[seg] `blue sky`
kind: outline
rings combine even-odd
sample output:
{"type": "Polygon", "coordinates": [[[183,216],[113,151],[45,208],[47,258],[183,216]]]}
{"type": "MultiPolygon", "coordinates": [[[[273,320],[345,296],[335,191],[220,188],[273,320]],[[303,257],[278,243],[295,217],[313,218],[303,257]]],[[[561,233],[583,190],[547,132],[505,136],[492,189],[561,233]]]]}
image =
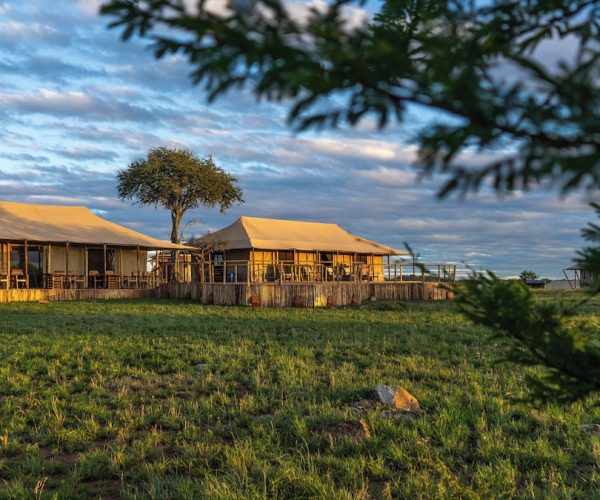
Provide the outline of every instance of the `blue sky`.
{"type": "MultiPolygon", "coordinates": [[[[462,262],[511,276],[528,267],[547,277],[558,277],[582,244],[580,229],[592,216],[583,196],[575,194],[563,200],[545,192],[518,194],[502,200],[487,192],[469,198],[465,203],[457,200],[436,201],[439,180],[418,181],[412,166],[416,149],[410,140],[417,128],[438,117],[415,109],[405,124],[378,131],[368,119],[355,129],[296,134],[285,126],[287,106],[257,102],[247,91],[232,92],[209,106],[201,90],[190,85],[186,63],[177,57],[157,62],[142,41],[121,42],[117,32],[106,30],[108,20],[97,15],[99,0],[0,1],[0,199],[37,203],[84,204],[110,220],[167,240],[170,220],[164,211],[121,203],[116,196],[115,172],[153,147],[164,145],[188,147],[200,155],[212,155],[218,164],[238,177],[247,202],[223,215],[216,210],[198,210],[188,216],[203,221],[190,231],[198,234],[225,226],[241,215],[335,222],[356,233],[400,248],[406,240],[427,261],[462,262]]],[[[482,158],[474,156],[468,160],[475,166],[482,158]]]]}

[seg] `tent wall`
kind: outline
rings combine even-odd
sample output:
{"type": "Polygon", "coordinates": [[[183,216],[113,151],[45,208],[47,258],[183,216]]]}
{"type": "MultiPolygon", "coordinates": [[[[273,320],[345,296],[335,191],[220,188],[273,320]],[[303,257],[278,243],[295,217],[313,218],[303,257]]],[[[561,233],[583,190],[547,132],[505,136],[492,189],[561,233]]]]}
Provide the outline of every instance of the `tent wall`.
{"type": "Polygon", "coordinates": [[[8,245],[3,243],[4,244],[0,244],[0,274],[4,274],[7,273],[8,269],[9,263],[10,258],[8,254],[8,245]]]}
{"type": "Polygon", "coordinates": [[[346,254],[336,253],[338,254],[333,254],[333,262],[334,266],[340,264],[345,266],[352,267],[352,266],[354,259],[354,254],[346,254]]]}
{"type": "Polygon", "coordinates": [[[129,274],[133,272],[142,271],[146,271],[147,256],[148,252],[144,250],[140,250],[124,248],[120,250],[121,255],[117,259],[117,266],[118,272],[125,274],[129,274]]]}
{"type": "MultiPolygon", "coordinates": [[[[58,271],[67,271],[66,260],[66,246],[61,246],[51,245],[49,273],[52,273],[58,271]]],[[[83,247],[69,247],[69,267],[68,271],[76,272],[81,274],[85,273],[85,256],[83,247]]]]}
{"type": "Polygon", "coordinates": [[[250,252],[251,268],[251,281],[256,282],[272,281],[275,277],[275,271],[274,266],[277,256],[277,252],[273,251],[261,251],[253,250],[250,252]]]}
{"type": "Polygon", "coordinates": [[[295,252],[295,264],[300,265],[309,265],[317,263],[317,252],[295,252]]]}
{"type": "Polygon", "coordinates": [[[384,256],[374,255],[376,256],[367,256],[367,263],[371,265],[370,270],[372,274],[371,280],[375,281],[385,281],[384,272],[384,256]]]}
{"type": "Polygon", "coordinates": [[[248,278],[248,261],[250,261],[251,250],[235,249],[226,252],[225,261],[226,259],[226,277],[233,277],[236,282],[245,282],[248,278]]]}

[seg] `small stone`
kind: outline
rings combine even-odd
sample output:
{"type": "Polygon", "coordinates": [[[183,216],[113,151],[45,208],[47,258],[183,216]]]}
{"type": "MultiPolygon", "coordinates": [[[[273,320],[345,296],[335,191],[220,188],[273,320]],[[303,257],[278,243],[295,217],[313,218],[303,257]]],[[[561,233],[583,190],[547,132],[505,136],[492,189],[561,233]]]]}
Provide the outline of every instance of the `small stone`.
{"type": "Polygon", "coordinates": [[[390,387],[386,385],[377,385],[375,388],[379,401],[387,405],[396,410],[408,412],[418,412],[420,409],[420,405],[417,399],[411,394],[400,386],[390,387]]]}
{"type": "Polygon", "coordinates": [[[202,372],[207,366],[208,365],[200,363],[196,365],[195,365],[194,369],[198,372],[202,372]]]}
{"type": "Polygon", "coordinates": [[[583,424],[579,426],[579,429],[584,432],[588,432],[593,434],[600,435],[600,424],[596,423],[592,424],[583,424]]]}

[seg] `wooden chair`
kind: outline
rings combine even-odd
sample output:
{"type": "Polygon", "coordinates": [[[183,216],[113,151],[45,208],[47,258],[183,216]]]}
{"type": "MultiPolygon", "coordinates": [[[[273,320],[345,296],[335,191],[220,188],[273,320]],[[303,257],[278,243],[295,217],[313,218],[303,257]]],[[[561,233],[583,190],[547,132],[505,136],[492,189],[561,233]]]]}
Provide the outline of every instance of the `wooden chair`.
{"type": "Polygon", "coordinates": [[[106,271],[105,278],[105,288],[112,289],[119,289],[121,286],[121,276],[117,274],[116,274],[112,271],[106,271]]]}
{"type": "Polygon", "coordinates": [[[83,275],[78,272],[74,271],[70,271],[68,276],[69,280],[70,288],[85,288],[85,275],[83,275]]]}
{"type": "Polygon", "coordinates": [[[88,287],[91,288],[96,289],[100,286],[102,286],[103,282],[102,276],[101,276],[99,271],[93,270],[92,270],[88,272],[88,287]]]}
{"type": "Polygon", "coordinates": [[[151,277],[149,272],[145,271],[141,271],[139,274],[139,287],[142,288],[149,288],[150,286],[151,277]]]}
{"type": "Polygon", "coordinates": [[[18,289],[20,284],[25,286],[27,289],[28,285],[28,281],[27,276],[25,276],[22,270],[18,269],[15,269],[11,270],[11,280],[14,287],[18,289]]]}
{"type": "Polygon", "coordinates": [[[123,275],[123,287],[126,288],[138,288],[139,282],[139,278],[137,274],[133,272],[131,272],[131,273],[123,275]]]}
{"type": "Polygon", "coordinates": [[[65,279],[66,275],[65,271],[59,270],[55,270],[55,271],[46,275],[46,287],[49,289],[63,289],[65,286],[65,279]]]}
{"type": "Polygon", "coordinates": [[[0,274],[0,288],[8,288],[9,286],[9,276],[6,274],[0,274]]]}

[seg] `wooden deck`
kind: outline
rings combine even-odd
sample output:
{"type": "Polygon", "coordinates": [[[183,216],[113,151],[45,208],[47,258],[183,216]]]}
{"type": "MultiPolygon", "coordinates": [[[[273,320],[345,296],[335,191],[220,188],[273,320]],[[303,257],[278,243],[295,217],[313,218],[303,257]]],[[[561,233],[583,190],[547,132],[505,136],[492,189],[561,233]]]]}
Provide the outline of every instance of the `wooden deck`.
{"type": "Polygon", "coordinates": [[[7,289],[0,289],[0,303],[15,302],[54,301],[77,300],[127,299],[135,299],[155,297],[155,289],[7,289]]]}
{"type": "Polygon", "coordinates": [[[152,289],[18,289],[0,290],[0,303],[17,302],[120,299],[165,298],[193,300],[202,304],[280,307],[322,307],[355,304],[368,300],[399,300],[403,301],[424,300],[445,300],[451,298],[451,294],[438,283],[421,282],[369,283],[339,283],[283,284],[171,284],[152,289]]]}
{"type": "Polygon", "coordinates": [[[444,300],[451,299],[451,293],[438,283],[421,282],[367,283],[340,283],[279,284],[174,284],[161,286],[156,291],[156,297],[166,298],[189,299],[205,304],[244,306],[248,305],[274,307],[322,307],[355,304],[368,300],[399,300],[403,301],[424,300],[444,300]]]}

